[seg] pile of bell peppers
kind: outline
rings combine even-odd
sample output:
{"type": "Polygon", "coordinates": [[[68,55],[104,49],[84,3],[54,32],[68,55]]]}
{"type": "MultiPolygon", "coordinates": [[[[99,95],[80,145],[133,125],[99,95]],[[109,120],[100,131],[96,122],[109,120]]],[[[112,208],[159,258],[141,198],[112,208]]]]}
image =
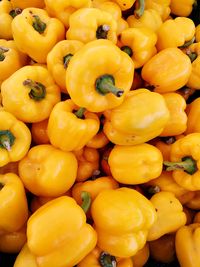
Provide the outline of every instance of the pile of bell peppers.
{"type": "MultiPolygon", "coordinates": [[[[200,12],[200,2],[193,0],[42,0],[0,0],[0,253],[17,255],[12,267],[144,267],[151,258],[159,264],[167,264],[176,261],[180,267],[200,267],[200,46],[200,21],[194,21],[190,15],[194,12],[200,12]]],[[[1,262],[0,256],[0,267],[10,267],[1,262]]]]}

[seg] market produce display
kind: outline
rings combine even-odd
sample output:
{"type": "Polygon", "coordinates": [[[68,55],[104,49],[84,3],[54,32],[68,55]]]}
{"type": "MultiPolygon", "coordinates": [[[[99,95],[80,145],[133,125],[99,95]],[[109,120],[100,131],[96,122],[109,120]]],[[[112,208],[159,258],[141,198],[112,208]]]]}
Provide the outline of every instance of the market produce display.
{"type": "Polygon", "coordinates": [[[192,0],[53,0],[0,0],[0,267],[195,267],[200,267],[200,1],[192,0]]]}

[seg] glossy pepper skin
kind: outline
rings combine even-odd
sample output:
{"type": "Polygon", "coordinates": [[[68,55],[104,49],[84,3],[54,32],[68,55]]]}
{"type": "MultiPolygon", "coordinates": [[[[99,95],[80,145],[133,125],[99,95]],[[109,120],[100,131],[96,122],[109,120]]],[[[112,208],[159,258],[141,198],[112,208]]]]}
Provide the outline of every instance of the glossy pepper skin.
{"type": "Polygon", "coordinates": [[[200,240],[199,236],[200,224],[198,223],[194,223],[196,224],[191,224],[187,226],[184,226],[179,229],[176,234],[176,238],[175,242],[176,246],[176,251],[177,257],[181,267],[198,267],[200,264],[200,256],[199,258],[200,252],[200,240]]]}
{"type": "Polygon", "coordinates": [[[140,27],[142,28],[130,28],[126,29],[121,33],[120,38],[121,44],[122,42],[121,50],[127,53],[132,59],[134,63],[135,68],[139,68],[143,66],[151,57],[155,55],[157,51],[155,46],[157,41],[157,37],[155,33],[149,29],[144,27],[145,28],[140,27]]]}
{"type": "Polygon", "coordinates": [[[34,60],[39,63],[45,63],[47,55],[49,52],[57,42],[64,39],[65,30],[63,25],[58,19],[54,18],[50,18],[45,10],[40,9],[36,8],[25,8],[22,13],[14,18],[12,24],[12,31],[14,40],[19,50],[27,54],[34,60]]]}
{"type": "Polygon", "coordinates": [[[95,172],[95,171],[99,170],[99,153],[97,149],[86,147],[83,148],[77,151],[74,151],[74,153],[78,161],[78,168],[77,172],[76,181],[77,181],[81,182],[86,180],[91,177],[92,177],[95,172]]]}
{"type": "Polygon", "coordinates": [[[96,40],[87,44],[72,57],[68,66],[66,74],[66,86],[69,94],[72,100],[77,106],[84,107],[88,110],[94,112],[102,112],[120,105],[123,101],[125,96],[131,88],[134,74],[134,65],[130,57],[111,42],[107,40],[96,40]],[[87,82],[85,79],[87,76],[87,82]]]}
{"type": "Polygon", "coordinates": [[[51,196],[59,196],[68,190],[72,186],[75,181],[77,172],[77,162],[76,158],[74,154],[70,152],[65,152],[55,148],[50,145],[39,145],[31,148],[28,153],[19,163],[19,175],[24,184],[27,189],[35,195],[50,197],[51,196]]]}
{"type": "Polygon", "coordinates": [[[112,150],[109,156],[108,161],[113,178],[119,182],[125,184],[141,184],[146,182],[157,177],[161,175],[162,169],[162,163],[163,161],[161,152],[155,147],[151,145],[147,144],[139,144],[141,145],[129,146],[115,146],[112,150]]]}
{"type": "Polygon", "coordinates": [[[186,102],[184,98],[179,94],[173,92],[171,93],[162,94],[166,102],[167,106],[168,109],[170,113],[170,117],[164,129],[160,135],[161,136],[175,136],[184,133],[187,127],[187,116],[185,112],[186,106],[186,102]]]}
{"type": "Polygon", "coordinates": [[[5,109],[10,112],[18,118],[24,122],[30,122],[28,123],[39,122],[48,118],[53,107],[56,103],[60,101],[60,92],[59,87],[55,84],[53,79],[48,71],[44,66],[26,66],[18,70],[14,73],[6,80],[2,84],[1,88],[2,102],[5,109]]]}
{"type": "Polygon", "coordinates": [[[69,22],[69,28],[66,34],[67,39],[70,40],[78,40],[84,43],[86,43],[99,39],[107,39],[111,41],[115,44],[117,41],[117,37],[116,33],[117,29],[117,24],[115,20],[112,15],[107,12],[104,11],[96,8],[82,8],[73,13],[70,17],[69,22]]]}
{"type": "Polygon", "coordinates": [[[187,134],[194,133],[200,133],[200,123],[199,119],[200,113],[200,98],[198,97],[190,104],[189,108],[188,117],[187,124],[187,128],[186,132],[187,134]]]}
{"type": "Polygon", "coordinates": [[[22,0],[10,0],[13,7],[16,8],[18,7],[22,9],[29,8],[29,7],[44,8],[45,5],[44,0],[30,0],[26,1],[22,0]]]}
{"type": "Polygon", "coordinates": [[[186,85],[190,76],[192,69],[191,63],[189,59],[180,49],[176,48],[166,48],[158,53],[153,57],[143,66],[142,71],[142,77],[153,89],[154,87],[154,91],[161,93],[172,92],[177,90],[186,85]]]}
{"type": "Polygon", "coordinates": [[[103,250],[112,255],[118,257],[130,257],[135,255],[146,243],[146,237],[149,229],[156,220],[156,212],[149,200],[147,199],[141,194],[135,190],[124,187],[119,189],[102,191],[94,200],[91,207],[91,211],[98,237],[97,245],[103,250]]]}
{"type": "Polygon", "coordinates": [[[16,259],[13,267],[27,267],[25,266],[34,267],[38,267],[36,260],[36,258],[30,251],[27,245],[28,244],[25,244],[22,249],[18,255],[16,259]]]}
{"type": "Polygon", "coordinates": [[[0,186],[1,184],[0,197],[1,204],[0,211],[0,230],[1,234],[5,234],[7,232],[14,232],[20,230],[24,225],[28,218],[28,210],[27,201],[25,193],[24,187],[19,177],[15,174],[11,173],[8,173],[4,175],[0,175],[0,186]]]}
{"type": "Polygon", "coordinates": [[[8,112],[4,111],[0,111],[0,167],[4,166],[10,162],[14,162],[18,161],[24,157],[28,151],[30,147],[31,141],[31,135],[29,130],[27,126],[22,122],[16,119],[13,115],[8,112]]]}
{"type": "MultiPolygon", "coordinates": [[[[13,40],[8,41],[3,39],[0,39],[0,66],[1,70],[0,75],[0,84],[10,76],[16,71],[25,65],[25,64],[27,60],[27,56],[19,51],[16,46],[13,40]]],[[[0,3],[1,5],[1,1],[0,3]]]]}
{"type": "Polygon", "coordinates": [[[65,151],[69,151],[78,150],[82,149],[93,136],[95,136],[99,129],[100,123],[97,115],[89,112],[82,109],[81,110],[70,100],[65,100],[67,101],[60,102],[54,107],[50,115],[49,120],[48,127],[47,129],[49,138],[52,145],[65,151]],[[74,114],[77,110],[81,111],[81,116],[74,114]]]}
{"type": "Polygon", "coordinates": [[[11,2],[7,0],[4,0],[0,1],[0,39],[4,39],[8,40],[12,39],[12,32],[11,25],[13,18],[10,14],[9,14],[13,8],[11,2]]]}
{"type": "Polygon", "coordinates": [[[63,93],[67,93],[66,84],[66,77],[65,79],[66,74],[66,70],[68,66],[69,62],[71,58],[83,45],[83,43],[79,41],[75,40],[64,40],[59,42],[58,42],[48,54],[47,57],[47,67],[52,76],[60,88],[63,93]]]}
{"type": "Polygon", "coordinates": [[[149,230],[147,239],[148,241],[152,241],[157,239],[166,234],[168,234],[177,231],[181,226],[185,225],[186,221],[186,216],[184,212],[183,211],[183,207],[179,200],[175,197],[173,193],[169,192],[160,192],[153,195],[153,196],[150,200],[156,210],[157,214],[157,220],[149,230]]]}
{"type": "Polygon", "coordinates": [[[171,0],[145,0],[145,8],[148,9],[153,9],[157,11],[161,17],[164,22],[168,17],[170,15],[171,9],[170,11],[170,6],[171,0]]]}
{"type": "Polygon", "coordinates": [[[58,18],[65,26],[67,28],[69,27],[69,23],[70,17],[75,11],[82,8],[91,7],[92,2],[90,1],[92,0],[83,0],[79,1],[71,0],[62,0],[58,2],[56,0],[56,2],[49,0],[44,0],[45,2],[47,11],[50,16],[58,18]]]}
{"type": "Polygon", "coordinates": [[[170,47],[180,47],[182,46],[193,38],[195,34],[195,25],[193,21],[191,19],[183,17],[176,17],[178,18],[168,20],[163,23],[158,30],[157,35],[158,36],[157,47],[159,51],[170,47]]]}
{"type": "Polygon", "coordinates": [[[195,4],[195,0],[184,0],[180,2],[181,1],[175,0],[171,0],[170,7],[171,11],[174,15],[184,17],[188,17],[191,13],[195,4]]]}
{"type": "Polygon", "coordinates": [[[50,142],[49,139],[47,132],[48,120],[47,118],[46,120],[40,121],[42,122],[33,123],[31,127],[31,133],[33,142],[38,145],[43,144],[48,144],[50,142]]]}
{"type": "Polygon", "coordinates": [[[90,225],[86,223],[86,217],[84,212],[81,207],[76,204],[75,200],[70,197],[63,196],[49,202],[40,208],[29,218],[27,226],[27,243],[30,250],[36,257],[36,262],[39,267],[63,267],[74,266],[79,262],[89,253],[93,250],[96,245],[97,239],[96,233],[90,225]],[[49,224],[50,221],[54,222],[53,224],[49,224]]]}
{"type": "Polygon", "coordinates": [[[123,103],[119,106],[109,111],[104,112],[106,119],[103,130],[109,140],[115,144],[122,145],[134,145],[141,144],[154,138],[160,134],[163,130],[169,119],[169,112],[165,101],[162,95],[145,89],[138,89],[129,92],[123,103]],[[151,116],[151,120],[149,120],[149,116],[151,116]]]}

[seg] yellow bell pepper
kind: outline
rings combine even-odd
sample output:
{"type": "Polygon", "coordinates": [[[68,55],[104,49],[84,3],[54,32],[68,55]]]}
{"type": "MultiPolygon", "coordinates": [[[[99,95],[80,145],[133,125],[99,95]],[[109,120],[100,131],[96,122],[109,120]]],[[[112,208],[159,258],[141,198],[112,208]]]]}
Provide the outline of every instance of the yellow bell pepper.
{"type": "Polygon", "coordinates": [[[13,115],[8,112],[4,111],[0,111],[0,167],[4,166],[10,162],[14,162],[18,161],[24,157],[28,151],[31,143],[31,135],[30,131],[26,125],[22,122],[17,120],[13,115]]]}
{"type": "MultiPolygon", "coordinates": [[[[3,39],[0,39],[0,70],[1,68],[0,77],[0,84],[10,76],[16,71],[25,65],[27,60],[27,56],[19,51],[16,46],[14,42],[15,41],[7,41],[3,39]]],[[[0,4],[1,6],[1,1],[0,4]]]]}
{"type": "Polygon", "coordinates": [[[44,0],[30,0],[26,1],[22,0],[10,0],[13,7],[15,8],[19,7],[19,8],[23,9],[31,7],[44,8],[45,5],[44,0]]]}
{"type": "Polygon", "coordinates": [[[47,134],[48,119],[44,120],[40,122],[34,123],[31,125],[31,133],[33,142],[38,145],[42,144],[46,144],[50,143],[49,138],[47,134]]]}
{"type": "Polygon", "coordinates": [[[84,107],[90,111],[95,112],[101,112],[119,106],[123,101],[125,96],[131,88],[134,72],[134,65],[131,58],[127,54],[122,51],[110,41],[106,40],[96,40],[87,44],[72,57],[68,66],[66,74],[66,86],[69,94],[74,103],[80,107],[84,107]]]}
{"type": "Polygon", "coordinates": [[[199,223],[195,223],[190,225],[181,227],[177,232],[176,235],[175,243],[176,247],[176,254],[181,267],[196,267],[200,266],[200,233],[200,225],[199,223]]]}
{"type": "Polygon", "coordinates": [[[60,88],[63,93],[67,93],[65,75],[66,77],[66,70],[68,66],[69,62],[72,57],[83,45],[83,43],[79,41],[75,40],[64,40],[59,42],[58,42],[49,53],[47,56],[47,67],[52,76],[60,88]]]}
{"type": "Polygon", "coordinates": [[[173,14],[177,16],[186,17],[188,17],[191,13],[195,4],[196,4],[196,0],[182,0],[181,2],[178,0],[171,0],[170,7],[172,15],[173,14]]]}
{"type": "Polygon", "coordinates": [[[116,44],[117,40],[117,33],[116,35],[117,28],[117,24],[115,20],[112,15],[107,12],[104,11],[96,8],[82,8],[73,13],[70,17],[69,22],[69,28],[66,34],[67,39],[70,40],[78,40],[84,43],[86,43],[99,39],[107,39],[111,41],[115,44],[116,44]]]}
{"type": "Polygon", "coordinates": [[[0,251],[4,253],[19,253],[22,248],[26,242],[26,223],[22,228],[17,231],[13,232],[8,232],[2,235],[0,235],[0,251]]]}
{"type": "Polygon", "coordinates": [[[159,262],[166,263],[170,263],[174,261],[175,259],[175,235],[173,234],[167,234],[169,235],[165,235],[158,239],[150,242],[149,243],[150,254],[152,258],[159,262]]]}
{"type": "Polygon", "coordinates": [[[90,0],[84,0],[78,1],[72,0],[62,0],[58,1],[44,0],[46,5],[46,9],[48,13],[51,17],[55,17],[59,19],[65,26],[67,29],[69,26],[69,20],[71,15],[77,10],[83,8],[91,7],[92,1],[90,0]]]}
{"type": "Polygon", "coordinates": [[[123,184],[141,184],[153,179],[157,178],[161,174],[162,170],[162,165],[163,161],[161,152],[155,147],[149,144],[139,144],[141,145],[129,146],[115,146],[112,150],[109,156],[108,161],[113,178],[119,182],[123,184]]]}
{"type": "Polygon", "coordinates": [[[24,184],[27,189],[35,195],[44,196],[48,197],[51,196],[55,197],[61,195],[69,189],[71,188],[75,181],[77,172],[77,162],[76,158],[74,154],[70,152],[65,152],[55,148],[50,145],[39,145],[31,148],[28,153],[19,163],[19,175],[24,184]]]}
{"type": "Polygon", "coordinates": [[[39,63],[45,63],[47,55],[49,52],[57,42],[64,39],[65,30],[64,26],[58,19],[54,18],[50,18],[45,10],[40,9],[36,8],[25,8],[22,13],[14,18],[12,22],[12,32],[14,40],[19,50],[27,54],[34,60],[39,63]]]}
{"type": "Polygon", "coordinates": [[[175,91],[186,85],[191,74],[192,68],[190,60],[180,49],[176,48],[166,48],[158,53],[154,56],[143,66],[142,71],[142,77],[155,91],[160,93],[171,92],[175,91]]]}
{"type": "Polygon", "coordinates": [[[36,258],[30,251],[27,245],[26,243],[18,255],[16,259],[13,267],[38,267],[36,260],[36,258]]]}
{"type": "Polygon", "coordinates": [[[193,210],[199,210],[200,208],[200,191],[196,191],[192,193],[194,193],[194,194],[193,198],[188,201],[185,205],[189,208],[193,210]]]}
{"type": "Polygon", "coordinates": [[[124,145],[132,145],[141,144],[154,138],[160,134],[163,130],[169,119],[169,112],[163,97],[160,94],[152,92],[146,89],[139,89],[130,91],[122,104],[111,111],[105,112],[106,120],[104,127],[104,132],[110,141],[115,144],[124,145]],[[151,117],[151,120],[148,118],[151,117]]]}
{"type": "Polygon", "coordinates": [[[196,42],[200,42],[200,24],[196,26],[195,33],[195,38],[196,42]]]}
{"type": "Polygon", "coordinates": [[[135,255],[145,244],[149,228],[154,224],[157,218],[155,210],[150,201],[141,194],[135,190],[123,187],[115,190],[107,190],[100,192],[93,202],[91,208],[91,212],[95,225],[98,236],[98,240],[97,245],[104,251],[116,257],[130,257],[135,255]]]}
{"type": "Polygon", "coordinates": [[[8,173],[4,175],[0,175],[0,188],[1,186],[0,195],[0,201],[1,205],[0,214],[0,234],[4,234],[7,232],[14,232],[19,230],[23,227],[26,222],[28,218],[28,208],[27,201],[24,188],[22,183],[19,177],[15,174],[11,173],[8,173]]]}
{"type": "Polygon", "coordinates": [[[148,9],[153,9],[157,11],[161,17],[164,22],[169,16],[171,11],[170,8],[170,4],[171,0],[145,0],[145,8],[148,9]]]}
{"type": "Polygon", "coordinates": [[[99,153],[97,149],[86,147],[85,147],[80,150],[75,151],[74,153],[78,161],[78,168],[77,172],[76,181],[80,181],[80,182],[84,181],[93,176],[93,173],[98,170],[99,170],[99,153]]]}
{"type": "Polygon", "coordinates": [[[156,47],[155,46],[157,41],[157,37],[155,33],[151,30],[147,28],[141,28],[143,27],[139,28],[128,28],[121,32],[120,37],[121,47],[120,47],[122,51],[126,52],[132,59],[134,63],[135,68],[139,68],[143,66],[147,61],[157,53],[156,47]]]}
{"type": "Polygon", "coordinates": [[[148,241],[152,241],[157,239],[166,234],[172,233],[177,231],[181,226],[185,225],[186,221],[186,216],[183,210],[183,209],[182,205],[172,192],[160,192],[153,195],[153,196],[150,200],[154,207],[157,213],[157,219],[153,225],[149,230],[147,238],[148,241]]]}
{"type": "Polygon", "coordinates": [[[119,18],[117,21],[118,25],[117,23],[117,36],[118,36],[123,32],[121,31],[125,31],[124,30],[129,28],[128,22],[124,19],[123,18],[119,18]]]}
{"type": "Polygon", "coordinates": [[[91,138],[95,136],[99,129],[100,123],[97,115],[93,113],[87,111],[83,108],[78,108],[71,100],[67,100],[56,104],[51,113],[49,119],[48,128],[47,128],[50,141],[54,146],[59,148],[65,151],[79,150],[85,146],[91,138]]]}
{"type": "Polygon", "coordinates": [[[171,162],[165,161],[164,160],[164,165],[167,166],[166,169],[168,171],[173,171],[172,175],[177,184],[190,191],[193,191],[200,190],[200,179],[199,160],[200,146],[199,148],[200,137],[200,133],[192,133],[178,140],[173,144],[172,145],[170,159],[171,157],[171,162]]]}
{"type": "Polygon", "coordinates": [[[187,132],[187,134],[191,133],[195,133],[196,132],[200,133],[200,122],[199,118],[200,114],[200,98],[196,98],[190,105],[189,111],[187,115],[188,115],[187,126],[186,134],[187,132]]]}
{"type": "Polygon", "coordinates": [[[139,18],[138,18],[134,15],[130,15],[127,19],[127,21],[129,25],[129,27],[133,28],[137,28],[146,27],[155,32],[157,32],[161,25],[162,25],[162,21],[161,17],[157,11],[153,9],[148,9],[144,11],[143,15],[139,18]]]}
{"type": "Polygon", "coordinates": [[[170,113],[170,117],[167,123],[164,128],[164,129],[160,135],[161,136],[175,136],[184,133],[187,127],[187,116],[185,112],[186,106],[186,102],[184,98],[179,94],[173,92],[171,93],[162,94],[166,102],[167,106],[168,109],[170,113]]]}
{"type": "Polygon", "coordinates": [[[84,212],[80,206],[78,206],[73,198],[67,196],[63,196],[49,202],[37,210],[29,219],[27,225],[27,243],[30,250],[36,257],[36,260],[38,267],[63,267],[74,266],[93,250],[96,245],[97,239],[96,231],[88,224],[86,224],[86,217],[84,212]],[[48,222],[54,222],[52,224],[48,222]]]}
{"type": "Polygon", "coordinates": [[[25,66],[14,73],[6,80],[2,84],[1,88],[2,102],[5,110],[9,111],[19,119],[25,122],[38,122],[48,118],[53,107],[56,103],[60,101],[60,92],[59,88],[55,83],[53,79],[45,67],[39,66],[25,66]]]}
{"type": "Polygon", "coordinates": [[[157,47],[159,51],[170,47],[179,47],[184,46],[185,43],[189,41],[194,37],[195,33],[195,25],[193,21],[191,19],[183,17],[178,17],[174,19],[170,19],[164,22],[160,27],[157,32],[158,41],[157,42],[157,47]]]}

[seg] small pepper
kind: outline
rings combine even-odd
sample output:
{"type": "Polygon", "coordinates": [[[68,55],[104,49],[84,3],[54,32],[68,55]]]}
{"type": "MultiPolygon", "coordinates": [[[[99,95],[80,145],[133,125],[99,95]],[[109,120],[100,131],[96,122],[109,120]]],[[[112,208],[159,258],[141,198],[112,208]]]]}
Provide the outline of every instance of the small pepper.
{"type": "Polygon", "coordinates": [[[145,8],[148,9],[153,9],[157,11],[161,17],[164,22],[169,16],[171,12],[170,7],[170,2],[173,0],[145,0],[145,8]]]}
{"type": "Polygon", "coordinates": [[[119,106],[123,101],[125,96],[131,88],[134,74],[134,65],[130,57],[116,46],[111,43],[113,42],[106,40],[96,40],[87,44],[76,53],[71,59],[67,69],[66,78],[66,85],[69,95],[76,105],[83,107],[92,112],[101,112],[119,106]]]}
{"type": "Polygon", "coordinates": [[[39,63],[45,63],[47,55],[49,52],[57,42],[64,39],[65,30],[63,25],[58,19],[54,18],[50,18],[45,10],[40,9],[36,8],[27,8],[22,11],[22,13],[14,18],[12,24],[12,32],[14,40],[19,50],[27,54],[34,60],[39,63]]]}
{"type": "Polygon", "coordinates": [[[31,148],[28,153],[19,163],[19,175],[24,184],[27,189],[35,195],[43,196],[48,197],[55,197],[61,195],[69,189],[70,189],[75,181],[77,172],[77,161],[75,155],[71,152],[65,152],[55,148],[50,145],[39,145],[31,148]]]}
{"type": "Polygon", "coordinates": [[[44,144],[48,144],[50,142],[49,139],[47,132],[48,121],[47,119],[40,122],[34,123],[33,123],[31,127],[31,131],[32,137],[33,142],[38,145],[44,144]]]}
{"type": "Polygon", "coordinates": [[[22,0],[10,0],[13,7],[16,8],[18,7],[19,8],[23,9],[31,7],[42,8],[44,8],[45,5],[44,0],[30,0],[26,1],[22,0]]]}
{"type": "Polygon", "coordinates": [[[184,17],[188,17],[191,13],[194,7],[197,3],[197,1],[195,0],[184,0],[180,2],[179,0],[171,0],[170,7],[172,15],[173,14],[177,16],[184,17]]]}
{"type": "Polygon", "coordinates": [[[79,150],[83,148],[88,142],[91,139],[95,136],[99,129],[100,123],[97,115],[93,113],[88,112],[83,108],[79,108],[70,100],[65,100],[67,101],[60,102],[54,107],[50,115],[49,119],[48,128],[47,128],[50,141],[54,146],[59,148],[65,151],[79,150]]]}
{"type": "Polygon", "coordinates": [[[39,122],[43,120],[48,118],[53,107],[56,103],[60,101],[60,92],[59,87],[55,84],[53,79],[45,67],[39,66],[25,66],[14,73],[6,80],[2,84],[1,88],[2,102],[5,109],[10,112],[14,115],[19,119],[25,122],[39,122]]]}

